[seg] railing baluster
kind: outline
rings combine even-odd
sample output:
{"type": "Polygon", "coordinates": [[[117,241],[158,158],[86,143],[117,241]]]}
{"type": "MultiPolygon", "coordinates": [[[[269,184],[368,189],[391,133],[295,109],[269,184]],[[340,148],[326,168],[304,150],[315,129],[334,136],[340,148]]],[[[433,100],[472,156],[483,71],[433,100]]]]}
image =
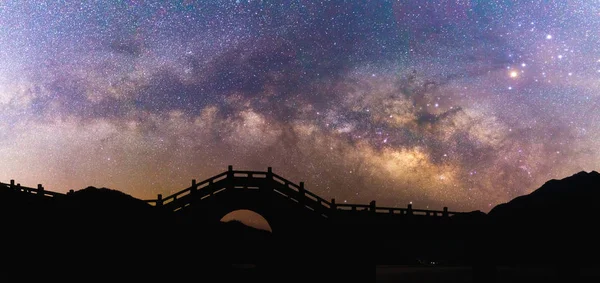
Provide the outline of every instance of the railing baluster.
{"type": "MultiPolygon", "coordinates": [[[[228,166],[227,179],[227,183],[226,187],[227,189],[231,189],[235,186],[233,186],[234,182],[234,176],[232,164],[228,166]]],[[[211,190],[210,196],[211,195],[212,197],[214,190],[211,190]]]]}
{"type": "MultiPolygon", "coordinates": [[[[298,191],[299,195],[298,200],[301,205],[304,205],[305,201],[305,195],[304,182],[300,182],[300,187],[298,191]]],[[[286,182],[288,185],[289,188],[289,183],[286,182]]]]}
{"type": "Polygon", "coordinates": [[[160,206],[158,207],[162,206],[163,202],[162,198],[162,194],[158,194],[157,197],[156,206],[160,206]]]}

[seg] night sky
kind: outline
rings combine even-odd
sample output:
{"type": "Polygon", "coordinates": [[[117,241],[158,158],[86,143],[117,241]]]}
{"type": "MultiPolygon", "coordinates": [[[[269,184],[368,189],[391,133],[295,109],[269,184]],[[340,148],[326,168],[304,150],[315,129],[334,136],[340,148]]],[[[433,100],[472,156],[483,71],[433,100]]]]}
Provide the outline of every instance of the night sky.
{"type": "Polygon", "coordinates": [[[446,206],[453,211],[490,210],[493,206],[531,192],[550,179],[567,177],[578,171],[600,170],[600,34],[600,2],[587,0],[559,1],[379,1],[213,1],[204,2],[88,1],[84,4],[65,4],[76,1],[9,1],[0,1],[0,183],[13,179],[25,186],[44,185],[47,190],[62,192],[92,186],[113,188],[142,199],[166,196],[190,186],[192,179],[203,180],[228,169],[266,171],[270,165],[274,172],[294,182],[304,181],[308,190],[339,203],[366,203],[376,199],[378,205],[436,209],[446,206]]]}

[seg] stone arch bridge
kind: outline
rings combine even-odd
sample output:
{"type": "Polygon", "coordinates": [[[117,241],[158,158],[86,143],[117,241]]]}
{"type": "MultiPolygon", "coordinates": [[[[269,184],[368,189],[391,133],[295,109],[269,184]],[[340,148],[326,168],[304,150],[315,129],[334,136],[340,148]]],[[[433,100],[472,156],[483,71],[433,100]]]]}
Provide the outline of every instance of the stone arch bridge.
{"type": "MultiPolygon", "coordinates": [[[[423,247],[436,247],[430,244],[443,245],[447,239],[453,240],[461,237],[452,219],[463,213],[450,211],[445,207],[441,210],[431,210],[415,209],[410,204],[406,207],[385,207],[377,206],[375,201],[365,204],[339,204],[333,199],[327,200],[308,190],[301,181],[297,184],[274,173],[269,166],[267,171],[239,171],[228,165],[228,170],[200,182],[193,179],[190,186],[180,191],[165,197],[159,194],[157,198],[144,201],[159,209],[173,215],[179,220],[205,227],[218,223],[228,213],[242,209],[254,211],[264,217],[272,229],[274,238],[311,243],[337,243],[337,248],[362,246],[369,250],[388,251],[390,255],[408,251],[415,252],[423,247]]],[[[46,190],[41,184],[34,188],[24,187],[11,180],[10,184],[0,183],[0,189],[14,190],[44,198],[56,198],[66,195],[46,190]]]]}

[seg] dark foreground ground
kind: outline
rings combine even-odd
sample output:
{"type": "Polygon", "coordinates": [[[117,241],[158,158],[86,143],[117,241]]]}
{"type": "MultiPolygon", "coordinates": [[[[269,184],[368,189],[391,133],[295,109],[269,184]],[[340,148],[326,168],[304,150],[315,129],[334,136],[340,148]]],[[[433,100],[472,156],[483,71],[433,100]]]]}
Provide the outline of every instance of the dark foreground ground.
{"type": "MultiPolygon", "coordinates": [[[[380,283],[403,282],[411,283],[422,282],[440,283],[453,282],[475,282],[473,275],[473,269],[468,266],[445,267],[405,266],[376,266],[376,282],[380,283]]],[[[567,274],[562,274],[557,269],[545,267],[497,267],[494,279],[490,279],[490,282],[502,283],[517,282],[533,282],[537,283],[556,282],[600,282],[600,268],[583,268],[575,270],[570,278],[567,274]]]]}
{"type": "Polygon", "coordinates": [[[312,268],[307,264],[306,269],[298,268],[291,266],[277,268],[279,269],[262,268],[252,264],[234,264],[220,270],[213,278],[219,278],[219,282],[358,282],[363,283],[367,282],[388,283],[394,282],[411,283],[423,282],[432,283],[450,283],[493,282],[497,283],[520,282],[542,283],[557,282],[600,282],[600,268],[583,268],[574,270],[571,275],[563,274],[555,268],[539,267],[497,267],[494,278],[480,279],[475,279],[472,267],[466,266],[451,266],[442,267],[420,266],[398,266],[380,265],[359,270],[363,267],[354,266],[340,267],[341,266],[320,267],[321,270],[312,268]]]}
{"type": "Polygon", "coordinates": [[[564,274],[554,268],[536,267],[498,267],[494,277],[487,280],[478,280],[474,278],[472,268],[468,266],[436,267],[424,266],[399,266],[379,265],[371,269],[372,273],[367,270],[362,273],[363,277],[344,277],[353,268],[336,268],[337,276],[321,276],[317,274],[314,278],[300,277],[293,273],[263,274],[261,269],[251,264],[231,265],[229,282],[260,282],[264,280],[271,282],[284,282],[288,281],[303,282],[366,282],[389,283],[395,282],[410,283],[452,283],[491,282],[500,283],[529,282],[533,283],[566,282],[600,282],[600,268],[584,268],[576,270],[571,276],[564,274]]]}

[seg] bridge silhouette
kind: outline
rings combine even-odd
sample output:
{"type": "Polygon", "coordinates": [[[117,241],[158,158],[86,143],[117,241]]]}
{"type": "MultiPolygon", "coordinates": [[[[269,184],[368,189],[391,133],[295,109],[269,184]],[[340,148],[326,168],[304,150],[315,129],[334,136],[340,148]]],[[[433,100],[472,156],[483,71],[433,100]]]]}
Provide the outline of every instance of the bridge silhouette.
{"type": "MultiPolygon", "coordinates": [[[[377,206],[375,201],[365,204],[337,203],[335,199],[327,200],[308,190],[303,182],[295,183],[274,173],[271,167],[264,171],[237,171],[230,165],[226,171],[199,182],[192,180],[190,186],[168,196],[157,195],[156,199],[139,200],[165,217],[150,222],[144,229],[148,236],[144,243],[163,241],[176,248],[178,241],[184,241],[186,248],[179,251],[169,248],[160,248],[160,254],[165,254],[165,259],[191,253],[205,254],[205,258],[220,258],[227,261],[223,254],[236,254],[227,252],[253,243],[242,243],[244,239],[229,236],[225,241],[226,245],[216,245],[224,241],[214,238],[206,238],[205,234],[210,231],[218,231],[223,217],[231,212],[244,209],[258,213],[266,220],[272,231],[269,245],[257,244],[260,248],[251,249],[253,253],[284,270],[289,267],[280,264],[305,266],[304,255],[311,256],[312,267],[339,265],[340,270],[377,264],[414,263],[416,259],[431,262],[441,259],[457,261],[461,264],[470,264],[477,259],[468,254],[478,244],[473,240],[472,223],[456,221],[457,217],[468,213],[451,211],[446,207],[441,210],[414,209],[410,203],[405,207],[389,207],[377,206]],[[472,246],[465,249],[465,243],[472,246]]],[[[0,190],[38,200],[69,199],[69,195],[78,195],[74,190],[64,193],[49,191],[40,184],[35,187],[25,187],[11,179],[9,183],[0,183],[0,190]]],[[[142,238],[146,234],[135,234],[142,238]]],[[[157,253],[154,258],[160,258],[157,253]]]]}
{"type": "MultiPolygon", "coordinates": [[[[142,200],[161,211],[174,215],[177,222],[190,226],[200,226],[210,229],[219,223],[224,216],[231,212],[244,209],[258,213],[267,221],[274,237],[282,239],[300,238],[304,241],[335,242],[339,239],[353,239],[367,242],[372,238],[372,245],[386,245],[386,250],[392,251],[394,244],[406,251],[406,241],[444,238],[454,236],[449,232],[450,219],[465,212],[450,211],[445,207],[441,210],[414,209],[410,203],[405,208],[376,206],[376,201],[372,201],[368,204],[359,204],[337,203],[335,199],[327,200],[308,190],[302,181],[297,184],[274,173],[270,166],[267,171],[237,171],[230,165],[226,171],[199,182],[193,179],[190,186],[166,197],[159,193],[156,199],[142,200]]],[[[9,183],[0,183],[0,189],[14,191],[44,199],[63,198],[75,192],[71,190],[65,194],[46,190],[41,183],[34,187],[25,187],[11,179],[9,183]]]]}
{"type": "MultiPolygon", "coordinates": [[[[285,229],[286,223],[291,224],[290,220],[296,220],[293,226],[298,227],[298,223],[307,222],[297,218],[306,218],[315,222],[332,221],[359,216],[367,216],[393,218],[401,219],[410,217],[423,218],[446,218],[463,212],[449,211],[446,206],[441,210],[414,209],[410,203],[405,208],[395,207],[385,207],[377,206],[375,199],[368,204],[360,204],[336,203],[335,198],[327,200],[310,191],[305,188],[304,182],[294,183],[273,172],[270,166],[267,171],[237,171],[230,165],[228,170],[200,182],[193,179],[189,187],[163,198],[162,194],[158,194],[156,199],[144,200],[149,204],[161,209],[181,215],[188,215],[192,213],[207,221],[217,222],[230,212],[244,209],[254,211],[265,218],[274,233],[290,229],[285,229]]],[[[71,190],[65,194],[46,190],[41,183],[35,188],[23,186],[11,179],[9,184],[0,182],[0,188],[52,198],[63,197],[75,191],[71,190]]]]}

